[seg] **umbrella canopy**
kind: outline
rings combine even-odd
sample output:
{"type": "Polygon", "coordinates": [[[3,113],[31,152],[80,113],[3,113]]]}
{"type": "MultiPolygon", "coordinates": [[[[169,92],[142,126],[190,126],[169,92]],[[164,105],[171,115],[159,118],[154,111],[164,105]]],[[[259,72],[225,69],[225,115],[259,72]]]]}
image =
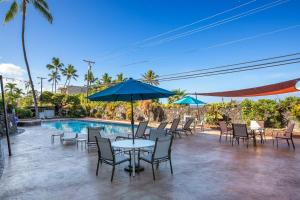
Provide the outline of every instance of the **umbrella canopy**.
{"type": "Polygon", "coordinates": [[[127,101],[144,100],[161,98],[165,98],[174,95],[174,93],[164,89],[147,84],[130,78],[126,81],[122,82],[104,90],[96,93],[87,98],[93,101],[127,101]]]}
{"type": "Polygon", "coordinates": [[[175,102],[173,103],[176,104],[181,104],[196,105],[205,104],[205,103],[197,99],[190,96],[186,96],[182,98],[183,99],[178,100],[175,102]]]}
{"type": "Polygon", "coordinates": [[[115,85],[104,90],[96,93],[88,97],[89,100],[94,101],[124,101],[131,102],[131,122],[132,132],[133,144],[134,142],[134,129],[133,106],[133,101],[138,100],[144,100],[161,98],[165,98],[174,95],[174,93],[167,90],[144,83],[130,78],[130,79],[115,85]]]}

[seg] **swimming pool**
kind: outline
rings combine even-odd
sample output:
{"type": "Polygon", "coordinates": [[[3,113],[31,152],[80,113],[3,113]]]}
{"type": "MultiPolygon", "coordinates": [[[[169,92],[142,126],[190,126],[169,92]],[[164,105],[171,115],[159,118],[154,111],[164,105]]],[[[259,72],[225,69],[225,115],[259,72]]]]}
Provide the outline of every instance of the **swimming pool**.
{"type": "Polygon", "coordinates": [[[55,121],[48,121],[42,122],[42,127],[60,130],[66,132],[71,132],[75,134],[77,133],[80,134],[86,134],[87,132],[87,127],[104,127],[104,129],[101,133],[101,135],[122,135],[126,135],[131,132],[131,125],[127,124],[115,123],[106,122],[102,122],[74,120],[59,120],[55,121]]]}

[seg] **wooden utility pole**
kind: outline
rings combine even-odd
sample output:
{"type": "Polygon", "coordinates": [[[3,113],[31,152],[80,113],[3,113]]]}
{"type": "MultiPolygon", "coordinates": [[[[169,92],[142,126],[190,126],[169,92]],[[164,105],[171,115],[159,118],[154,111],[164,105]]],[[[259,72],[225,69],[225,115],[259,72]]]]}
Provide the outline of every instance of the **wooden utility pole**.
{"type": "Polygon", "coordinates": [[[40,79],[41,86],[40,89],[40,99],[42,102],[42,92],[43,84],[43,80],[47,78],[42,77],[38,77],[36,78],[40,79]]]}
{"type": "Polygon", "coordinates": [[[9,129],[7,117],[7,112],[4,93],[3,78],[1,74],[0,76],[1,91],[2,97],[2,104],[4,112],[2,113],[4,113],[4,117],[5,129],[7,139],[8,151],[10,157],[12,155],[11,150],[10,140],[9,135],[9,129]]]}
{"type": "Polygon", "coordinates": [[[82,60],[88,64],[87,79],[87,98],[89,94],[89,89],[90,83],[89,76],[91,72],[92,65],[96,63],[95,62],[90,60],[82,60]]]}

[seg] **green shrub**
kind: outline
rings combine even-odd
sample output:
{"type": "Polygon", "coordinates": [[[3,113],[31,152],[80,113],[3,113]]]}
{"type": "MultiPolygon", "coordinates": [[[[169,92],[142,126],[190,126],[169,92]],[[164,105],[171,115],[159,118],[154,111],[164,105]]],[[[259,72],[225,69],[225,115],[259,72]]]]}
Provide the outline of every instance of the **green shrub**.
{"type": "Polygon", "coordinates": [[[30,109],[20,108],[16,108],[16,111],[15,109],[17,117],[21,119],[29,118],[33,117],[33,113],[30,109]]]}

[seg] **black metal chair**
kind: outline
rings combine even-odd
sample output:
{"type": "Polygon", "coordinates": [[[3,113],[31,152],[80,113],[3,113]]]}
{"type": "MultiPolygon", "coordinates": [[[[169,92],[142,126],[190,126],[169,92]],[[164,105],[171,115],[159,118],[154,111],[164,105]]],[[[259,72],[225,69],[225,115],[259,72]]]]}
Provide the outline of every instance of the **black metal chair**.
{"type": "Polygon", "coordinates": [[[189,132],[191,134],[192,134],[192,130],[191,126],[194,121],[194,118],[187,118],[187,120],[181,129],[177,129],[177,131],[185,133],[187,136],[189,132]]]}
{"type": "MultiPolygon", "coordinates": [[[[148,121],[143,121],[145,122],[140,122],[137,128],[136,132],[134,136],[136,138],[144,138],[146,137],[145,134],[148,124],[148,121]]],[[[116,140],[119,139],[128,139],[132,138],[132,134],[130,132],[127,137],[125,136],[118,136],[117,135],[116,140]]]]}
{"type": "Polygon", "coordinates": [[[247,144],[247,148],[248,148],[249,140],[250,139],[247,128],[246,124],[232,124],[233,130],[232,144],[232,147],[234,142],[234,141],[238,143],[239,146],[239,139],[241,139],[246,140],[247,144]]]}
{"type": "MultiPolygon", "coordinates": [[[[98,160],[97,165],[96,176],[98,176],[99,165],[101,162],[101,166],[103,162],[104,163],[112,166],[113,167],[111,177],[111,183],[113,180],[114,173],[115,169],[115,166],[128,161],[130,166],[131,166],[131,154],[129,151],[129,158],[124,156],[122,153],[123,152],[115,152],[112,147],[111,144],[110,140],[107,138],[95,137],[96,142],[98,150],[98,160]]],[[[131,177],[131,173],[129,173],[130,175],[131,177]]]]}
{"type": "Polygon", "coordinates": [[[177,134],[181,139],[181,135],[179,131],[178,130],[178,126],[180,122],[180,118],[175,118],[172,123],[170,129],[167,129],[167,133],[168,133],[174,136],[174,139],[177,134]]]}
{"type": "Polygon", "coordinates": [[[224,121],[219,121],[220,130],[220,134],[219,141],[221,143],[222,136],[225,135],[226,137],[226,142],[227,140],[228,134],[229,136],[229,138],[231,142],[232,130],[229,130],[227,126],[227,123],[224,121]]]}
{"type": "Polygon", "coordinates": [[[295,124],[294,122],[289,122],[287,128],[284,132],[276,132],[276,133],[275,137],[273,134],[273,147],[274,145],[274,138],[276,141],[277,147],[278,149],[278,139],[286,140],[287,143],[290,148],[289,139],[291,142],[294,150],[295,148],[295,146],[293,140],[293,131],[295,124]]]}
{"type": "Polygon", "coordinates": [[[168,123],[169,122],[161,122],[157,128],[157,130],[164,130],[166,127],[168,123]]]}
{"type": "Polygon", "coordinates": [[[96,148],[96,141],[95,137],[101,137],[101,135],[100,131],[103,130],[103,127],[88,127],[87,130],[87,141],[88,153],[90,148],[96,148]]]}
{"type": "Polygon", "coordinates": [[[138,161],[142,160],[146,162],[151,164],[152,168],[153,180],[155,180],[154,166],[156,163],[157,169],[159,164],[160,163],[169,161],[170,166],[171,174],[173,174],[173,171],[171,159],[171,148],[173,139],[173,135],[169,135],[162,138],[156,138],[155,143],[154,149],[152,154],[144,155],[141,156],[140,151],[138,154],[138,161]]]}

